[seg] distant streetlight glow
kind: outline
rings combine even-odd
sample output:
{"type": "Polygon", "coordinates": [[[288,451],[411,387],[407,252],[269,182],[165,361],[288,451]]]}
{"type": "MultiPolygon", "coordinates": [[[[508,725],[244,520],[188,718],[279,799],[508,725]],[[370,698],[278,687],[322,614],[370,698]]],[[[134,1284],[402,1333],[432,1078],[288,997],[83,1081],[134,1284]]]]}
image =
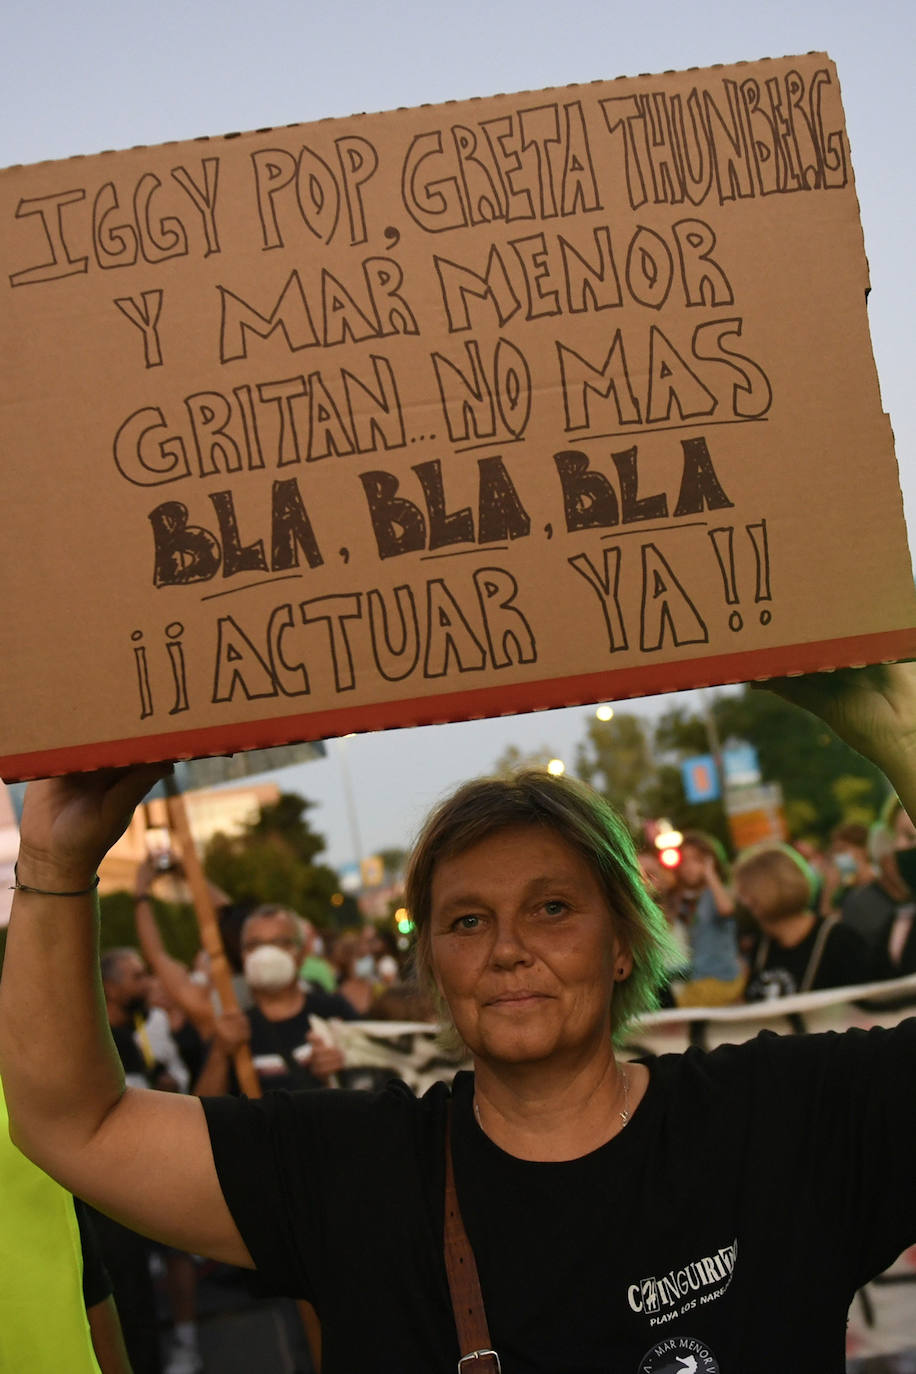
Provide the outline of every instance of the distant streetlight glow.
{"type": "Polygon", "coordinates": [[[412,932],[414,928],[414,924],[406,908],[397,908],[395,915],[395,919],[398,930],[401,935],[406,935],[412,932]]]}
{"type": "Polygon", "coordinates": [[[554,758],[549,761],[547,765],[547,770],[550,775],[559,777],[565,773],[565,764],[561,759],[554,758]]]}
{"type": "Polygon", "coordinates": [[[602,704],[597,707],[595,714],[599,721],[606,722],[612,719],[614,715],[614,709],[608,704],[602,704]]]}

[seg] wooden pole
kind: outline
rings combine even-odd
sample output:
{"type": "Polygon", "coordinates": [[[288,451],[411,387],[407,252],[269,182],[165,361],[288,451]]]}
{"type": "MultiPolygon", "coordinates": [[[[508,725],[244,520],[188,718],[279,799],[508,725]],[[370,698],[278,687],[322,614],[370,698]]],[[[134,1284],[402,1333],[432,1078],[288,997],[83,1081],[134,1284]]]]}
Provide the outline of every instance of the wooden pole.
{"type": "MultiPolygon", "coordinates": [[[[225,952],[215,911],[204,872],[191,831],[184,799],[171,777],[166,777],[165,782],[169,828],[178,841],[184,874],[190,889],[202,944],[209,957],[211,977],[224,1011],[235,1011],[239,1009],[232,982],[232,974],[225,952]]],[[[242,1045],[233,1055],[235,1071],[241,1091],[250,1097],[258,1097],[262,1094],[249,1045],[242,1045]]]]}
{"type": "MultiPolygon", "coordinates": [[[[238,1010],[231,974],[208,885],[191,831],[184,799],[171,776],[164,779],[169,828],[178,841],[184,873],[190,889],[202,944],[209,957],[211,977],[225,1011],[238,1010]]],[[[261,1097],[261,1089],[248,1044],[233,1052],[234,1065],[240,1089],[251,1098],[261,1097]]],[[[314,1307],[304,1300],[298,1300],[297,1304],[309,1344],[315,1370],[321,1373],[321,1324],[314,1307]]]]}

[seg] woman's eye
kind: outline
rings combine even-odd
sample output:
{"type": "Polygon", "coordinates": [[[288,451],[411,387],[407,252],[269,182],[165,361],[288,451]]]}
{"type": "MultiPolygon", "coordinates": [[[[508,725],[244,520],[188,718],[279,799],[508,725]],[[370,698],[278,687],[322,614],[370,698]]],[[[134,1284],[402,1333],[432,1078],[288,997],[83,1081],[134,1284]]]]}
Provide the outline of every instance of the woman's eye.
{"type": "Polygon", "coordinates": [[[463,915],[454,922],[452,928],[459,931],[472,931],[478,928],[480,918],[475,915],[463,915]]]}
{"type": "Polygon", "coordinates": [[[561,915],[568,909],[566,904],[563,900],[556,899],[544,903],[544,910],[547,915],[561,915]]]}

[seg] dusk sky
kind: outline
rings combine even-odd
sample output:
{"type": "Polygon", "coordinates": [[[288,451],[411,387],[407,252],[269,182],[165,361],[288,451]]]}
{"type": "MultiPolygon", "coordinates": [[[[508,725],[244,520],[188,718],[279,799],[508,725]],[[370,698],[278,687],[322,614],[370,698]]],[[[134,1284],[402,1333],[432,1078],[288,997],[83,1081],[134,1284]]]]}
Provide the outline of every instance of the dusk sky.
{"type": "MultiPolygon", "coordinates": [[[[913,252],[916,9],[911,0],[874,0],[867,7],[844,0],[779,0],[755,7],[728,0],[657,0],[651,7],[581,0],[526,5],[517,0],[471,0],[459,6],[415,0],[388,7],[360,0],[337,6],[270,0],[247,6],[236,0],[162,0],[155,6],[35,1],[6,11],[0,66],[0,166],[388,108],[826,49],[839,71],[871,275],[870,322],[884,405],[892,418],[910,531],[916,521],[916,387],[913,380],[916,256],[913,252]]],[[[351,860],[355,845],[344,799],[342,751],[346,751],[364,852],[406,844],[430,803],[456,782],[489,769],[509,743],[530,751],[546,745],[570,763],[589,711],[587,707],[523,717],[389,732],[329,743],[327,759],[275,775],[279,784],[319,803],[312,820],[327,837],[331,862],[351,860]]],[[[830,479],[811,498],[811,519],[830,523],[830,479]]],[[[666,703],[656,697],[623,708],[656,714],[666,703]]]]}

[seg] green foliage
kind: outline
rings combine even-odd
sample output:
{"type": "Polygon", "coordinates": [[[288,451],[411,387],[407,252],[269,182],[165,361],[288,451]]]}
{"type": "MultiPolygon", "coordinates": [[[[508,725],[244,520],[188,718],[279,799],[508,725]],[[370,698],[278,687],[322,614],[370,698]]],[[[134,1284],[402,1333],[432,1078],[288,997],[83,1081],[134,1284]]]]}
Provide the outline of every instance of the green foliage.
{"type": "Polygon", "coordinates": [[[733,736],[751,743],[758,753],[763,780],[781,783],[793,832],[798,828],[826,838],[835,825],[861,811],[876,814],[889,787],[880,771],[841,741],[823,722],[767,691],[746,686],[741,694],[719,696],[712,707],[722,740],[733,736]]]}
{"type": "Polygon", "coordinates": [[[809,839],[816,842],[819,838],[818,825],[818,810],[814,803],[808,799],[800,797],[784,799],[783,810],[790,835],[795,839],[809,839]]]}
{"type": "Polygon", "coordinates": [[[679,705],[674,707],[661,716],[656,726],[653,739],[655,749],[662,754],[673,753],[684,759],[709,753],[710,745],[706,724],[701,716],[691,714],[684,706],[679,705]]]}
{"type": "Polygon", "coordinates": [[[393,847],[378,850],[378,856],[382,863],[385,874],[392,877],[403,873],[408,857],[408,852],[401,848],[393,847]]]}
{"type": "Polygon", "coordinates": [[[660,718],[650,736],[647,722],[633,714],[617,713],[610,722],[588,721],[585,740],[578,747],[576,772],[595,787],[635,826],[637,817],[667,817],[680,829],[697,828],[711,833],[730,847],[729,827],[722,802],[689,803],[683,790],[680,762],[712,751],[710,725],[723,743],[732,738],[750,743],[757,750],[763,781],[781,784],[791,834],[809,833],[824,840],[841,820],[871,821],[879,810],[888,787],[880,771],[845,745],[819,720],[771,693],[746,686],[740,693],[719,693],[706,708],[712,720],[677,703],[660,718]]]}
{"type": "MultiPolygon", "coordinates": [[[[189,965],[200,947],[200,939],[193,907],[190,903],[168,903],[153,897],[154,912],[165,945],[169,953],[189,965]]],[[[100,946],[102,950],[122,946],[139,948],[134,919],[134,902],[131,894],[124,890],[102,896],[99,901],[100,915],[100,946]]]]}
{"type": "Polygon", "coordinates": [[[349,930],[357,930],[365,924],[365,918],[354,896],[348,893],[343,893],[339,891],[335,894],[342,899],[339,905],[332,904],[322,919],[310,917],[319,928],[326,930],[331,928],[338,932],[349,930]]]}
{"type": "Polygon", "coordinates": [[[833,780],[831,788],[835,801],[841,812],[841,821],[846,822],[853,822],[869,825],[876,820],[878,812],[876,805],[872,780],[861,776],[850,776],[845,774],[833,780]]]}
{"type": "MultiPolygon", "coordinates": [[[[153,904],[158,925],[168,952],[188,965],[201,946],[193,907],[189,904],[162,902],[154,897],[153,904]]],[[[119,947],[139,948],[134,919],[134,905],[132,895],[124,890],[101,896],[99,900],[100,920],[100,949],[119,947]]],[[[4,926],[0,930],[0,971],[2,971],[7,931],[4,926]]]]}
{"type": "Polygon", "coordinates": [[[635,821],[637,809],[643,811],[647,791],[654,773],[651,743],[642,719],[634,714],[616,713],[610,721],[591,718],[586,728],[586,741],[577,749],[576,768],[578,776],[595,787],[632,826],[635,821]]]}
{"type": "Polygon", "coordinates": [[[327,866],[314,864],[313,859],[326,848],[323,837],[312,831],[305,814],[313,803],[293,794],[283,794],[277,802],[263,806],[255,819],[239,835],[216,834],[209,843],[204,854],[204,866],[208,877],[237,903],[284,903],[319,926],[352,924],[354,906],[351,898],[336,908],[330,900],[339,890],[337,874],[327,866]]]}

